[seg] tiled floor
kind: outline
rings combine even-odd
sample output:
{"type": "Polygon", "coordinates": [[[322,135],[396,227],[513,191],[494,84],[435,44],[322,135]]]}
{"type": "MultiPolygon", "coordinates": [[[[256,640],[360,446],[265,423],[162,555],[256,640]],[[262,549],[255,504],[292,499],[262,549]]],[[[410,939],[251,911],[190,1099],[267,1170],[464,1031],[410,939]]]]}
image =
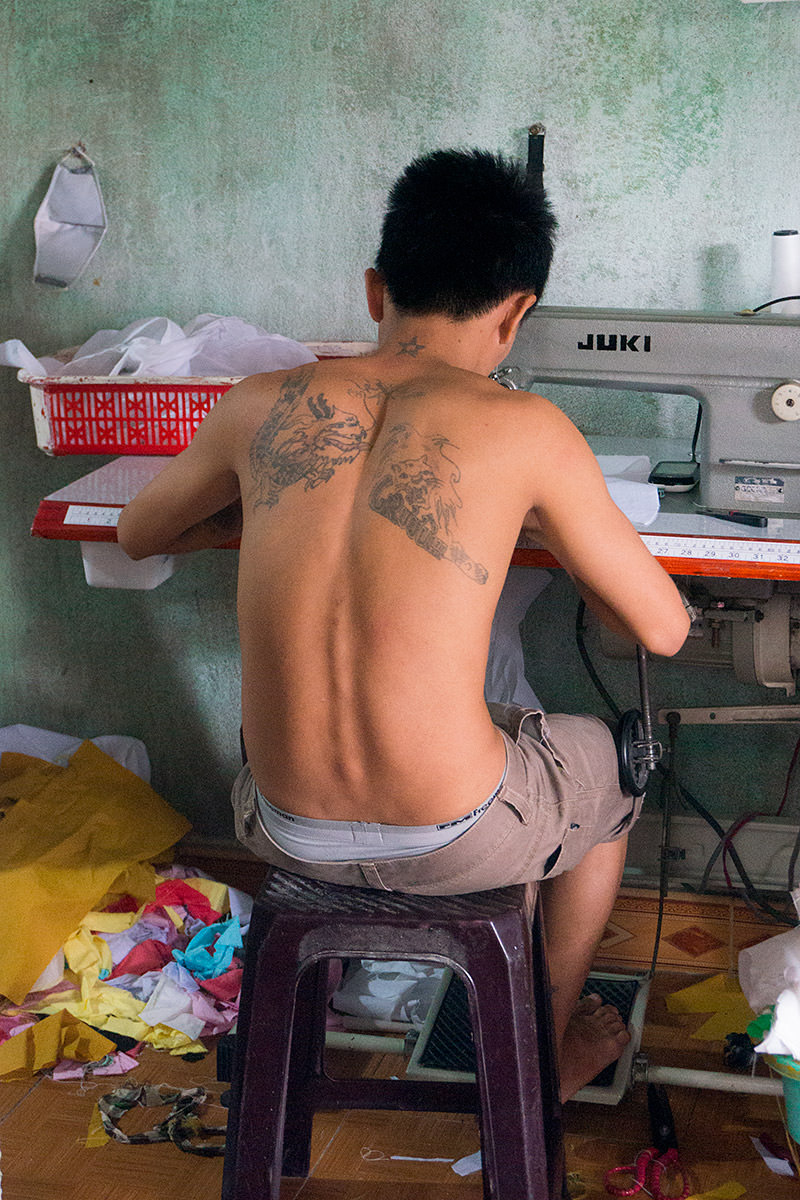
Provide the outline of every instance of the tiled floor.
{"type": "MultiPolygon", "coordinates": [[[[171,1144],[131,1146],[111,1142],[99,1149],[86,1149],[83,1143],[94,1103],[114,1082],[95,1080],[82,1085],[41,1080],[0,1084],[0,1134],[4,1200],[192,1200],[217,1200],[220,1194],[221,1161],[186,1155],[171,1144]]],[[[315,1123],[311,1178],[283,1181],[282,1200],[481,1200],[481,1175],[459,1178],[445,1159],[456,1160],[480,1148],[475,1118],[448,1114],[372,1113],[356,1112],[321,1113],[315,1123]]],[[[697,1193],[734,1181],[745,1187],[745,1200],[798,1200],[800,1182],[771,1175],[750,1140],[763,1133],[786,1145],[777,1102],[771,1097],[748,1097],[672,1086],[669,1091],[681,1153],[697,1193]]],[[[609,1167],[628,1163],[650,1139],[645,1087],[637,1083],[617,1107],[569,1103],[565,1108],[567,1166],[575,1177],[576,1193],[590,1200],[606,1197],[602,1176],[609,1167]]],[[[706,1017],[670,1014],[663,1000],[666,994],[698,979],[698,975],[659,973],[653,983],[642,1047],[652,1063],[715,1070],[723,1069],[720,1044],[692,1040],[691,1033],[706,1017]]],[[[214,1079],[214,1055],[194,1064],[161,1053],[147,1051],[135,1080],[186,1087],[202,1083],[211,1095],[203,1119],[209,1125],[225,1123],[225,1113],[218,1101],[223,1086],[214,1079]]],[[[402,1062],[393,1056],[336,1054],[335,1071],[346,1074],[358,1071],[384,1076],[400,1073],[402,1062]]],[[[123,1125],[130,1132],[154,1124],[154,1109],[128,1114],[123,1125]]]]}
{"type": "MultiPolygon", "coordinates": [[[[59,1084],[45,1078],[18,1082],[0,1082],[0,1142],[3,1200],[218,1200],[222,1161],[185,1154],[171,1144],[131,1146],[111,1142],[97,1150],[84,1147],[86,1131],[96,1099],[115,1085],[113,1079],[59,1084]]],[[[315,1123],[312,1171],[308,1180],[284,1180],[280,1200],[481,1200],[481,1175],[457,1177],[450,1163],[480,1148],[475,1118],[448,1114],[373,1113],[355,1112],[320,1113],[315,1123]]],[[[658,972],[652,984],[642,1047],[651,1063],[723,1071],[721,1043],[693,1040],[692,1033],[707,1017],[669,1013],[663,997],[707,974],[734,969],[739,949],[781,931],[758,918],[740,901],[678,894],[669,896],[665,909],[658,972]]],[[[734,1181],[745,1187],[745,1200],[798,1200],[800,1181],[771,1175],[750,1140],[763,1133],[786,1146],[778,1104],[773,1097],[752,1097],[671,1086],[669,1091],[681,1153],[697,1194],[734,1181]]],[[[571,1103],[564,1108],[567,1163],[578,1196],[588,1200],[606,1198],[602,1177],[609,1167],[628,1163],[650,1139],[645,1087],[638,1083],[616,1107],[571,1103]]],[[[620,894],[596,966],[643,970],[650,965],[658,895],[631,889],[620,894]]],[[[218,1102],[225,1085],[216,1082],[214,1054],[195,1064],[148,1049],[134,1080],[185,1087],[201,1084],[210,1092],[203,1120],[208,1125],[225,1124],[225,1111],[218,1102]]],[[[336,1073],[400,1074],[403,1061],[389,1056],[338,1054],[332,1058],[336,1073]]],[[[130,1132],[156,1124],[154,1109],[126,1115],[124,1126],[130,1132]]]]}
{"type": "MultiPolygon", "coordinates": [[[[760,915],[741,900],[712,896],[697,896],[690,893],[670,893],[665,902],[658,958],[658,967],[665,970],[696,971],[736,971],[739,951],[786,929],[760,915]]],[[[650,966],[658,907],[658,892],[628,888],[620,891],[596,961],[640,970],[650,966]]]]}

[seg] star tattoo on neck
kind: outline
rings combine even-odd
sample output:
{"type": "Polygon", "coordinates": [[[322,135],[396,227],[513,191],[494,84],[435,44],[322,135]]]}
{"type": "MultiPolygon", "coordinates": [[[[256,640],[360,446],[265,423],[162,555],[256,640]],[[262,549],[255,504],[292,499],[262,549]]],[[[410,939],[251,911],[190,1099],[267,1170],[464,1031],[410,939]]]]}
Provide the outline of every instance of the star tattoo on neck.
{"type": "Polygon", "coordinates": [[[410,341],[400,342],[400,348],[398,351],[398,356],[407,355],[416,358],[420,351],[426,349],[425,345],[418,342],[416,336],[413,336],[410,341]]]}

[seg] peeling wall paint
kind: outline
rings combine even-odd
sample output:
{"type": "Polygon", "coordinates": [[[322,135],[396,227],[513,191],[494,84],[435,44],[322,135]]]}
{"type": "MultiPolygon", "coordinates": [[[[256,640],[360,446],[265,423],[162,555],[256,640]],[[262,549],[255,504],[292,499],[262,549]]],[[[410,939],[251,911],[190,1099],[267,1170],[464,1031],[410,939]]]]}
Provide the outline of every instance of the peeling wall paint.
{"type": "MultiPolygon", "coordinates": [[[[166,314],[183,323],[202,310],[238,315],[297,338],[371,338],[361,292],[361,271],[372,260],[386,187],[413,154],[436,146],[474,144],[524,156],[526,126],[536,119],[547,125],[547,179],[562,228],[548,303],[714,309],[753,305],[767,299],[770,231],[800,222],[797,176],[800,104],[795,78],[800,49],[800,6],[740,4],[739,0],[559,0],[437,0],[297,0],[281,5],[248,0],[10,0],[0,10],[0,95],[5,127],[5,162],[0,177],[0,338],[19,336],[40,353],[79,342],[99,327],[120,327],[140,315],[166,314]],[[96,161],[109,215],[109,232],[84,278],[66,294],[34,286],[32,220],[56,160],[78,138],[96,161]]],[[[236,763],[238,711],[232,557],[205,555],[151,595],[92,593],[83,584],[75,548],[30,542],[27,531],[39,498],[95,462],[48,461],[35,449],[27,394],[5,369],[0,380],[0,492],[5,520],[0,549],[0,723],[28,721],[79,733],[130,732],[143,737],[153,756],[157,784],[208,833],[229,828],[223,794],[236,763]]],[[[631,433],[680,432],[688,418],[680,401],[627,394],[623,411],[631,433]]],[[[562,402],[588,433],[616,430],[621,412],[613,397],[567,395],[562,402]]],[[[714,680],[713,703],[735,690],[724,679],[714,680]]]]}

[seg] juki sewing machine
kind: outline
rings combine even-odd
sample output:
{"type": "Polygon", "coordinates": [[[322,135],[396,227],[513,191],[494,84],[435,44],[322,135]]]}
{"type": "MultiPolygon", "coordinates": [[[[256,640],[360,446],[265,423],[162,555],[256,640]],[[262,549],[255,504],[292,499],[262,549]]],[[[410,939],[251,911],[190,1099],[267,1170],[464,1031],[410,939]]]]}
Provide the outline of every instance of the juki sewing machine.
{"type": "Polygon", "coordinates": [[[548,383],[694,396],[703,406],[698,458],[700,471],[698,506],[714,513],[742,512],[777,517],[800,515],[800,422],[800,318],[787,316],[551,307],[536,309],[520,328],[513,349],[496,374],[506,386],[535,390],[548,383]]]}
{"type": "MultiPolygon", "coordinates": [[[[506,386],[534,390],[549,383],[686,395],[696,398],[701,406],[698,507],[710,513],[782,517],[800,515],[800,411],[800,321],[797,317],[544,307],[533,312],[519,330],[513,349],[495,376],[506,386]]],[[[628,790],[641,795],[661,750],[652,735],[643,651],[639,647],[642,712],[632,710],[623,717],[618,734],[621,776],[628,790]]],[[[624,434],[624,417],[617,430],[624,434]]]]}

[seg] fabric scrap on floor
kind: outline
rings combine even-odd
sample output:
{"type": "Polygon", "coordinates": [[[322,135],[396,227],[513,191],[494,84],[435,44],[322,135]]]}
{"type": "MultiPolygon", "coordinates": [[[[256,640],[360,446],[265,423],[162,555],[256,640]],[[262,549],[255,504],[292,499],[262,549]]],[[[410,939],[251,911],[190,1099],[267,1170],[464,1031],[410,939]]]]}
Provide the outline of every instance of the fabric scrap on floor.
{"type": "Polygon", "coordinates": [[[171,1141],[183,1151],[209,1157],[224,1155],[224,1144],[212,1145],[205,1144],[209,1138],[224,1138],[227,1128],[202,1126],[197,1112],[208,1098],[204,1088],[176,1089],[146,1085],[116,1089],[99,1100],[91,1119],[86,1141],[87,1147],[103,1144],[99,1136],[98,1119],[106,1136],[129,1145],[140,1145],[171,1141]],[[171,1105],[172,1107],[167,1117],[152,1129],[140,1134],[128,1135],[119,1128],[119,1122],[126,1112],[138,1105],[147,1108],[171,1105]]]}
{"type": "Polygon", "coordinates": [[[720,973],[672,993],[666,997],[666,1006],[670,1013],[711,1014],[706,1022],[690,1034],[691,1038],[702,1040],[723,1040],[729,1033],[745,1031],[754,1014],[736,978],[720,973]]]}
{"type": "Polygon", "coordinates": [[[242,973],[243,932],[249,926],[252,898],[189,868],[151,863],[185,833],[189,825],[142,780],[87,741],[74,752],[66,766],[7,751],[0,759],[0,796],[11,803],[0,825],[0,910],[18,936],[0,942],[0,1018],[0,1052],[8,1055],[9,1070],[32,1074],[46,1067],[59,1079],[86,1073],[85,1063],[93,1063],[93,1073],[129,1070],[131,1062],[110,1039],[125,1040],[125,1049],[143,1042],[179,1055],[207,1053],[201,1038],[229,1032],[237,1020],[242,973]],[[23,1038],[39,1043],[57,1023],[89,1029],[100,1040],[91,1053],[74,1053],[75,1036],[56,1049],[48,1041],[48,1053],[23,1053],[23,1038]]]}
{"type": "Polygon", "coordinates": [[[68,1059],[64,1059],[53,1068],[50,1076],[57,1082],[68,1080],[82,1079],[88,1076],[108,1076],[125,1074],[139,1065],[137,1058],[129,1053],[118,1051],[97,1062],[83,1063],[68,1059]]]}
{"type": "Polygon", "coordinates": [[[0,759],[0,799],[13,802],[0,823],[0,907],[7,925],[15,930],[17,936],[0,940],[0,993],[19,1004],[89,910],[94,909],[122,874],[168,849],[188,831],[190,824],[142,780],[89,742],[83,742],[64,767],[20,754],[4,753],[0,759]]]}
{"type": "Polygon", "coordinates": [[[157,871],[151,866],[152,880],[146,890],[157,899],[140,905],[135,911],[118,912],[119,896],[107,894],[109,909],[95,909],[85,915],[63,947],[67,971],[64,979],[51,991],[29,997],[16,1010],[23,1017],[67,1013],[112,1036],[121,1036],[177,1054],[204,1054],[207,1049],[200,1038],[229,1033],[237,1020],[242,974],[242,919],[248,924],[252,900],[244,894],[178,866],[157,871]],[[197,914],[196,897],[207,917],[223,917],[205,927],[197,914]],[[215,897],[208,908],[208,895],[215,897]]]}
{"type": "Polygon", "coordinates": [[[64,1058],[82,1062],[95,1062],[116,1051],[116,1047],[112,1041],[67,1012],[59,1011],[43,1021],[39,1021],[0,1045],[0,1077],[6,1080],[25,1078],[53,1067],[64,1058]]]}
{"type": "Polygon", "coordinates": [[[464,1176],[475,1173],[482,1170],[482,1155],[480,1150],[472,1154],[461,1158],[452,1164],[452,1170],[460,1176],[464,1176]]]}

